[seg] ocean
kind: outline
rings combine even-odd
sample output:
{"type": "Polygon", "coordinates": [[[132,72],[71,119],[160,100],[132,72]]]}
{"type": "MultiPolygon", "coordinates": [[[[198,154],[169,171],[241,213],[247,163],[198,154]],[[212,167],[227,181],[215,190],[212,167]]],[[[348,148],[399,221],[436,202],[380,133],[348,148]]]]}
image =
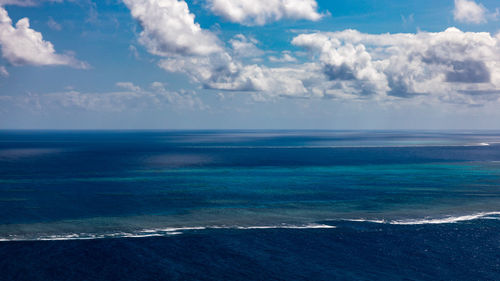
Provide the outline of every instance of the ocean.
{"type": "Polygon", "coordinates": [[[210,131],[0,131],[0,280],[500,280],[500,131],[356,131],[214,130],[210,131]]]}

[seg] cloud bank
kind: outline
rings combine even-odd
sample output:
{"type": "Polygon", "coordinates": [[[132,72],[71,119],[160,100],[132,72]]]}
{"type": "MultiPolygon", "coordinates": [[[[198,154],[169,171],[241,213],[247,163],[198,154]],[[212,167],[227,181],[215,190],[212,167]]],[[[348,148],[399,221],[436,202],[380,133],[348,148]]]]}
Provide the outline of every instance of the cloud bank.
{"type": "Polygon", "coordinates": [[[443,32],[432,33],[422,32],[415,34],[389,34],[371,35],[352,30],[328,33],[301,34],[293,39],[292,44],[308,49],[316,58],[331,86],[324,93],[339,91],[359,96],[367,95],[390,96],[405,98],[421,95],[454,95],[467,94],[471,95],[496,94],[500,88],[500,36],[493,37],[488,33],[463,32],[455,28],[449,28],[443,32]]]}
{"type": "MultiPolygon", "coordinates": [[[[230,48],[210,56],[198,57],[178,57],[162,59],[159,65],[167,71],[186,73],[194,82],[202,84],[204,88],[231,91],[249,92],[266,99],[278,97],[313,98],[327,98],[387,101],[425,97],[451,103],[466,100],[472,105],[489,100],[500,93],[500,37],[485,33],[463,32],[455,28],[450,28],[442,32],[431,33],[427,32],[392,34],[367,34],[352,30],[336,32],[323,32],[297,35],[291,43],[308,51],[310,59],[300,63],[286,52],[281,60],[274,58],[270,60],[281,63],[275,67],[258,64],[244,64],[236,58],[237,51],[230,48]]],[[[240,41],[242,35],[238,35],[240,41]]]]}
{"type": "Polygon", "coordinates": [[[184,1],[170,0],[166,1],[152,0],[125,0],[133,15],[143,27],[139,40],[151,53],[162,57],[158,65],[169,72],[179,72],[187,74],[193,83],[201,84],[202,88],[236,92],[247,92],[262,100],[280,97],[387,101],[391,102],[398,99],[434,100],[449,103],[461,103],[471,105],[484,103],[496,98],[500,88],[500,35],[494,36],[485,32],[463,32],[456,28],[449,28],[442,32],[429,32],[386,34],[368,34],[353,30],[333,32],[319,32],[297,35],[290,43],[308,52],[310,58],[298,60],[291,51],[282,51],[282,57],[270,56],[268,60],[276,64],[272,67],[261,63],[248,63],[248,58],[265,56],[265,52],[256,47],[258,42],[239,33],[223,45],[212,32],[203,29],[197,24],[184,1]],[[167,30],[171,27],[176,31],[174,36],[167,30]],[[174,11],[176,16],[169,17],[174,11]]]}
{"type": "Polygon", "coordinates": [[[36,111],[50,111],[56,109],[80,110],[94,112],[113,112],[140,111],[165,108],[174,109],[205,110],[207,108],[194,92],[182,91],[170,91],[165,88],[164,84],[157,82],[153,82],[146,90],[129,82],[119,82],[115,84],[121,90],[117,91],[100,93],[88,93],[71,90],[71,91],[60,92],[41,94],[29,94],[21,96],[1,96],[0,102],[1,108],[25,108],[36,111]]]}

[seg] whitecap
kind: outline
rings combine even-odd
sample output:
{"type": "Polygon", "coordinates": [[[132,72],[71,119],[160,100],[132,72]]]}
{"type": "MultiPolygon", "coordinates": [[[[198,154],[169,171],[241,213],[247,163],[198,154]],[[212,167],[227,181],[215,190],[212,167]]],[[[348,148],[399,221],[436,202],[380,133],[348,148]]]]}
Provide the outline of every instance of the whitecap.
{"type": "Polygon", "coordinates": [[[480,212],[469,215],[449,216],[438,218],[429,218],[429,217],[421,219],[414,219],[392,220],[383,220],[361,219],[349,219],[345,221],[362,222],[366,222],[383,224],[400,225],[413,225],[436,224],[447,224],[473,220],[480,219],[490,218],[500,219],[500,218],[491,216],[499,216],[500,212],[480,212]]]}
{"type": "Polygon", "coordinates": [[[246,227],[240,226],[234,228],[239,229],[243,229],[241,230],[249,229],[247,230],[256,229],[329,229],[336,228],[336,226],[321,224],[309,224],[307,225],[281,225],[261,226],[250,226],[246,227]]]}
{"type": "Polygon", "coordinates": [[[204,227],[200,226],[186,227],[176,227],[152,229],[146,229],[137,231],[127,232],[104,233],[100,234],[78,233],[55,235],[41,235],[37,237],[21,236],[16,236],[0,237],[0,242],[17,241],[53,241],[76,240],[108,239],[117,238],[135,238],[158,237],[164,237],[182,234],[186,231],[206,230],[213,229],[233,229],[237,230],[280,229],[329,229],[336,228],[335,226],[320,224],[293,225],[281,224],[279,225],[244,226],[234,225],[236,226],[210,226],[204,227]]]}

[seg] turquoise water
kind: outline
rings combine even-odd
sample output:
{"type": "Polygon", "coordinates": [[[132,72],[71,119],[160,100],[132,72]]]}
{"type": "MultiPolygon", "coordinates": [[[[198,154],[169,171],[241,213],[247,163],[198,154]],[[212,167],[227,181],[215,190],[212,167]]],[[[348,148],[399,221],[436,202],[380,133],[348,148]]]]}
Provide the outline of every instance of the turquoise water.
{"type": "Polygon", "coordinates": [[[10,131],[1,133],[0,155],[0,240],[64,239],[145,236],[178,234],[186,229],[214,228],[335,227],[338,222],[349,220],[391,223],[430,223],[496,217],[500,211],[500,147],[496,143],[500,136],[492,132],[356,132],[316,131],[154,132],[28,132],[10,131]]]}

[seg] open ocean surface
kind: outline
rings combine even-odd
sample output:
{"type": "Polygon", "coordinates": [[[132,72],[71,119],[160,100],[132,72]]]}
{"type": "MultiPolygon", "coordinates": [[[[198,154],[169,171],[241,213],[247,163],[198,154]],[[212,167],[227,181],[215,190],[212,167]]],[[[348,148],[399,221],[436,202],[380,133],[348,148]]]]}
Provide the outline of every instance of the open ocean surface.
{"type": "Polygon", "coordinates": [[[143,131],[0,131],[0,280],[500,280],[500,132],[488,131],[143,131]]]}

